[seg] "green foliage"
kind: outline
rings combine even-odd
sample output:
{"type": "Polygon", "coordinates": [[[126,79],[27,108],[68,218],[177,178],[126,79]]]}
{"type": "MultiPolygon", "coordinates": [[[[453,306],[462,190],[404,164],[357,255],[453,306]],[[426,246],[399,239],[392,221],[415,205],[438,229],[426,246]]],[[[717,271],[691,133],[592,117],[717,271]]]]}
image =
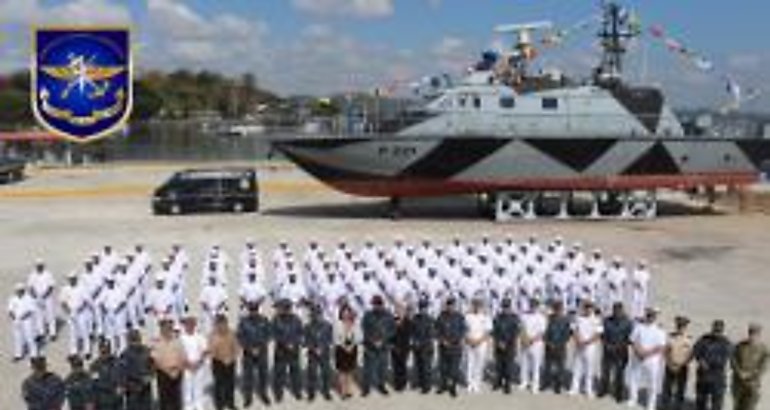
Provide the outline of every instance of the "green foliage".
{"type": "MultiPolygon", "coordinates": [[[[155,71],[143,73],[136,78],[134,84],[134,103],[132,120],[145,120],[153,118],[186,118],[197,111],[215,111],[223,117],[241,117],[255,111],[257,106],[264,104],[271,106],[277,106],[281,100],[271,92],[258,88],[256,77],[252,74],[244,74],[239,78],[229,78],[215,72],[205,71],[194,72],[187,70],[178,70],[170,73],[155,71]]],[[[29,127],[35,125],[30,106],[30,77],[28,71],[20,71],[0,78],[0,128],[8,129],[29,127]]]]}
{"type": "Polygon", "coordinates": [[[334,100],[322,98],[315,101],[311,106],[311,113],[313,116],[326,117],[333,117],[338,115],[341,113],[341,109],[339,103],[334,100]]]}
{"type": "Polygon", "coordinates": [[[30,126],[34,123],[31,109],[30,96],[28,91],[10,87],[2,87],[0,90],[0,104],[2,104],[2,109],[0,109],[0,129],[5,130],[11,130],[18,127],[26,127],[30,126]]]}

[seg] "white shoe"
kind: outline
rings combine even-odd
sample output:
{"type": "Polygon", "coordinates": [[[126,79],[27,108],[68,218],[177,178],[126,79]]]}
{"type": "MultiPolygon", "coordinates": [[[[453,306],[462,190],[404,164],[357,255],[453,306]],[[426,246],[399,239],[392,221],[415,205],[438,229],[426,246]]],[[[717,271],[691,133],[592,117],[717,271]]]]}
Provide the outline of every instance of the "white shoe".
{"type": "Polygon", "coordinates": [[[626,406],[629,407],[636,407],[637,405],[634,401],[630,400],[627,400],[625,403],[626,406]]]}

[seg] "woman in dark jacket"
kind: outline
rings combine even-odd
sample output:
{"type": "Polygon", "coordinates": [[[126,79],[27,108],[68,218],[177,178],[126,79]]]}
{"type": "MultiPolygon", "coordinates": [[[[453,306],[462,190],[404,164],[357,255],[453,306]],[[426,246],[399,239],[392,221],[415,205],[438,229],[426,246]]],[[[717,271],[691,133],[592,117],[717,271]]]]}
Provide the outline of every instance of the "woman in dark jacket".
{"type": "Polygon", "coordinates": [[[351,397],[354,380],[354,374],[358,365],[358,346],[361,341],[361,331],[354,312],[349,305],[343,305],[340,310],[338,320],[335,324],[334,332],[335,348],[335,365],[338,377],[338,390],[340,395],[343,399],[347,399],[351,397]]]}

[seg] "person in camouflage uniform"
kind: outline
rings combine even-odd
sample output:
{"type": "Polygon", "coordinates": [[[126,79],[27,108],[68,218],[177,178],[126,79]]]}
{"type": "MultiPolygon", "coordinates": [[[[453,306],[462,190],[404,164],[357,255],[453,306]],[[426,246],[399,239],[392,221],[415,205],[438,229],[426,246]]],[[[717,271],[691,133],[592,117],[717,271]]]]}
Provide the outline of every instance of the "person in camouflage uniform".
{"type": "Polygon", "coordinates": [[[767,346],[761,340],[761,327],[755,323],[749,326],[747,339],[739,343],[735,348],[731,363],[733,372],[732,390],[735,410],[755,410],[760,398],[762,376],[766,371],[770,355],[767,346]]]}

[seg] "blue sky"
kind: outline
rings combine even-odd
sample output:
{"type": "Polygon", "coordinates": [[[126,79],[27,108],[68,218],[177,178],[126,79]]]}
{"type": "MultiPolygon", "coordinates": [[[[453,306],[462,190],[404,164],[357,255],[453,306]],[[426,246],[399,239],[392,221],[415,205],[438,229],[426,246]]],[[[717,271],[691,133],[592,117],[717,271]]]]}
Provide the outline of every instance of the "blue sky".
{"type": "MultiPolygon", "coordinates": [[[[138,68],[205,68],[234,74],[249,71],[255,73],[264,85],[282,94],[303,92],[318,94],[402,83],[430,74],[442,72],[460,73],[482,49],[503,40],[492,33],[492,27],[499,23],[549,19],[563,28],[595,14],[598,0],[189,0],[0,0],[0,72],[23,68],[28,60],[29,27],[34,24],[97,23],[130,23],[134,28],[138,68]]],[[[744,88],[770,89],[770,44],[770,1],[745,0],[740,3],[719,0],[629,0],[622,3],[638,12],[645,26],[659,24],[679,40],[713,60],[719,72],[735,76],[744,88]]],[[[629,57],[630,78],[639,78],[642,50],[647,50],[649,73],[647,80],[665,86],[677,105],[720,104],[726,97],[720,75],[701,73],[648,37],[636,46],[629,57]]],[[[578,77],[586,74],[597,57],[591,30],[571,37],[558,49],[543,50],[542,66],[557,66],[578,77]]],[[[763,97],[751,103],[746,109],[766,109],[769,98],[763,97]]]]}

